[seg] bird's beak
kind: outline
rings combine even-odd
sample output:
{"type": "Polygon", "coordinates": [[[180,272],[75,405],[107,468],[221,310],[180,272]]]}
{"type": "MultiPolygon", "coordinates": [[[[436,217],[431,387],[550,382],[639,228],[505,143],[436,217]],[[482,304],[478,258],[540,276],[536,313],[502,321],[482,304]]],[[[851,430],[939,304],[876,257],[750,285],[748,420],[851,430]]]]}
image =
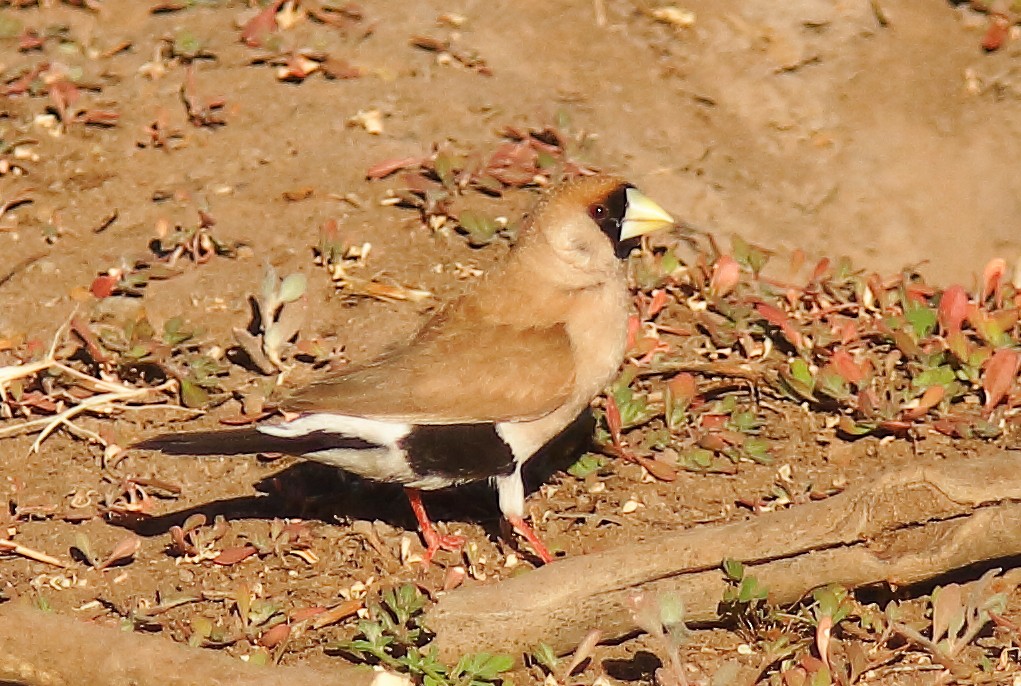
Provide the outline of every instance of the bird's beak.
{"type": "Polygon", "coordinates": [[[635,188],[628,188],[626,192],[627,202],[627,209],[621,227],[620,240],[623,241],[674,225],[675,221],[665,210],[635,188]]]}

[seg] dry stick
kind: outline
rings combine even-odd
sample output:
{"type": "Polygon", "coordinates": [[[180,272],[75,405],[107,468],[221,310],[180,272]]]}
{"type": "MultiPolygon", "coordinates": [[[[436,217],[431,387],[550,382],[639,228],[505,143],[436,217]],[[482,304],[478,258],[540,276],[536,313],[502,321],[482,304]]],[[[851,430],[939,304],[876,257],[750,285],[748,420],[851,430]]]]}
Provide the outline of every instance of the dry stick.
{"type": "Polygon", "coordinates": [[[770,590],[770,597],[777,603],[793,603],[815,587],[834,582],[853,587],[879,583],[912,584],[973,563],[1021,554],[1021,453],[999,452],[982,458],[960,459],[896,470],[831,498],[735,523],[687,530],[603,552],[569,558],[494,585],[465,587],[449,593],[427,612],[426,622],[437,635],[434,643],[443,659],[453,659],[468,651],[524,653],[543,640],[561,654],[572,650],[592,628],[602,629],[607,641],[638,631],[627,609],[627,599],[635,593],[677,592],[686,606],[686,620],[697,625],[719,621],[717,607],[728,584],[718,566],[725,557],[737,559],[770,590]]]}
{"type": "Polygon", "coordinates": [[[0,552],[8,552],[25,557],[29,559],[63,568],[68,566],[56,558],[49,555],[21,545],[8,539],[0,538],[0,552]]]}
{"type": "Polygon", "coordinates": [[[363,667],[339,666],[323,671],[302,667],[258,666],[244,663],[223,653],[188,647],[160,637],[126,632],[10,603],[0,607],[0,683],[27,686],[71,686],[79,684],[103,684],[107,686],[275,686],[282,684],[293,686],[410,686],[411,681],[396,675],[363,667]]]}

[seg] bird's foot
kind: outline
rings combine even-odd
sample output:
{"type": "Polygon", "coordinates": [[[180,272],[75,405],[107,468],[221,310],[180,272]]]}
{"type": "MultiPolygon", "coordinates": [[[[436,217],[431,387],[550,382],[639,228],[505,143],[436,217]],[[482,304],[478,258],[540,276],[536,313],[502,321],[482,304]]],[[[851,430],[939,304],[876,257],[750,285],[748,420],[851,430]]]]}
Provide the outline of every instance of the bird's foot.
{"type": "Polygon", "coordinates": [[[457,552],[462,548],[465,542],[465,538],[461,536],[440,534],[434,527],[424,508],[419,490],[414,488],[406,488],[405,491],[414,514],[418,522],[420,531],[423,539],[426,544],[426,551],[422,560],[424,568],[430,566],[433,556],[441,549],[457,552]]]}
{"type": "Polygon", "coordinates": [[[455,552],[460,550],[464,545],[466,541],[465,537],[456,535],[446,535],[438,533],[431,525],[428,529],[423,528],[421,532],[427,547],[422,561],[425,567],[429,566],[435,553],[441,549],[455,552]]]}
{"type": "Polygon", "coordinates": [[[551,563],[555,560],[548,549],[535,532],[522,517],[511,515],[506,515],[506,519],[516,531],[530,543],[534,551],[542,560],[545,565],[551,563]]]}

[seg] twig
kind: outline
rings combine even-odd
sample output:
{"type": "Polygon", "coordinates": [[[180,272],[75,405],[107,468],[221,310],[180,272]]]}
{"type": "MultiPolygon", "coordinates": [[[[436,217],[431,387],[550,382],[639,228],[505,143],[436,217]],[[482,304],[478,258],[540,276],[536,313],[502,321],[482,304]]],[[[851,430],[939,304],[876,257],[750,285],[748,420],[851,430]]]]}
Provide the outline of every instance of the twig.
{"type": "Polygon", "coordinates": [[[972,672],[969,668],[959,663],[943,652],[936,644],[914,629],[902,623],[896,622],[891,625],[894,632],[928,652],[933,659],[957,677],[963,678],[972,672]]]}
{"type": "Polygon", "coordinates": [[[664,362],[649,367],[639,368],[635,376],[640,377],[656,376],[665,374],[685,372],[744,379],[754,382],[761,382],[765,378],[761,372],[732,364],[715,362],[664,362]]]}
{"type": "Polygon", "coordinates": [[[67,568],[67,565],[54,557],[19,544],[7,539],[0,539],[0,550],[10,552],[40,562],[63,568],[67,568]]]}
{"type": "Polygon", "coordinates": [[[46,252],[33,255],[23,259],[10,268],[7,272],[0,277],[0,287],[4,286],[18,274],[25,269],[46,256],[46,252]]]}
{"type": "Polygon", "coordinates": [[[124,402],[141,397],[150,393],[172,389],[176,384],[176,380],[172,379],[152,388],[132,389],[116,393],[106,393],[88,398],[60,413],[51,418],[51,422],[42,430],[31,447],[30,452],[37,452],[43,440],[62,423],[66,423],[73,417],[87,410],[102,412],[110,412],[99,408],[107,404],[118,401],[124,402]]]}

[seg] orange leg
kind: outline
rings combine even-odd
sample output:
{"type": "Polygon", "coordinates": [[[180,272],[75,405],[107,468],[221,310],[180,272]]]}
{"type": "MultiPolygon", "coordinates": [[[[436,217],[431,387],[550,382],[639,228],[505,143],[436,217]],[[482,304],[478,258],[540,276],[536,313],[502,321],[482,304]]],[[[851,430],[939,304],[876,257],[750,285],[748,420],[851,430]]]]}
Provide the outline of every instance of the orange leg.
{"type": "Polygon", "coordinates": [[[507,520],[515,530],[529,542],[536,553],[542,560],[545,565],[551,563],[554,559],[544,544],[538,536],[522,517],[511,515],[505,515],[507,520]]]}
{"type": "Polygon", "coordinates": [[[441,548],[446,550],[457,551],[464,545],[465,541],[464,537],[453,535],[443,535],[436,531],[431,522],[422,503],[420,489],[406,487],[405,492],[419,525],[421,534],[427,546],[423,562],[424,566],[429,566],[434,555],[441,548]]]}

